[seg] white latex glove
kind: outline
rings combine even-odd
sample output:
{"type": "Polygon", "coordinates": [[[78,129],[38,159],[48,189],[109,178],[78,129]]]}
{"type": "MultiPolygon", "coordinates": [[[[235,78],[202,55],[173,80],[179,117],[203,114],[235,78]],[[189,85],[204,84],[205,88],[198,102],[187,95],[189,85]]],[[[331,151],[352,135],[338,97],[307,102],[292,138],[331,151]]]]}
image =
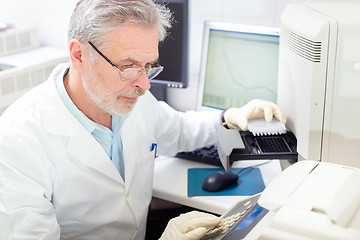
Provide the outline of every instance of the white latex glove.
{"type": "Polygon", "coordinates": [[[170,220],[167,225],[162,235],[159,240],[195,240],[200,239],[206,235],[207,229],[213,227],[221,222],[221,218],[207,213],[195,211],[190,212],[186,213],[179,216],[170,220]]]}
{"type": "Polygon", "coordinates": [[[267,122],[272,122],[273,116],[281,122],[285,124],[286,123],[286,119],[283,113],[279,107],[275,104],[271,102],[262,100],[254,99],[246,104],[246,105],[240,108],[231,108],[226,110],[224,114],[225,124],[231,129],[236,129],[246,131],[248,128],[248,121],[252,119],[260,118],[264,117],[267,122]]]}

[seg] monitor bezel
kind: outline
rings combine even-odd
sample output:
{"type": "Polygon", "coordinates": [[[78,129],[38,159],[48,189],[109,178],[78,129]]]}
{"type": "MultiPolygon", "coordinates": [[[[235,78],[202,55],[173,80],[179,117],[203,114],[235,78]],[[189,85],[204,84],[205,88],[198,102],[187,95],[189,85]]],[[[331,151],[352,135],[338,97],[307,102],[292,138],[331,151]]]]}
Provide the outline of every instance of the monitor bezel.
{"type": "Polygon", "coordinates": [[[223,111],[223,109],[214,108],[202,105],[203,99],[205,79],[206,67],[207,61],[208,47],[210,32],[212,30],[229,31],[238,32],[242,32],[250,34],[259,34],[264,35],[275,36],[280,37],[280,28],[278,27],[265,26],[242,24],[225,22],[207,21],[204,24],[203,40],[200,66],[200,70],[198,86],[198,90],[196,102],[196,111],[223,111]]]}

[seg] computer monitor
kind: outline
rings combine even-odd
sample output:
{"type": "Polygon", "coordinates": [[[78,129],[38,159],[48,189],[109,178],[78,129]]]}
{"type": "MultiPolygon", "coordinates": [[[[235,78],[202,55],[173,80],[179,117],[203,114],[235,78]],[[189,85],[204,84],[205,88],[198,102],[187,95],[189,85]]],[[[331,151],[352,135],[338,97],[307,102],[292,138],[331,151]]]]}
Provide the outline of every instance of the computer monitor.
{"type": "Polygon", "coordinates": [[[271,27],[218,22],[206,22],[204,26],[204,36],[203,40],[199,87],[196,107],[198,111],[205,110],[220,110],[232,107],[240,107],[253,99],[261,99],[270,101],[276,103],[277,99],[278,62],[279,42],[279,28],[271,27]]]}
{"type": "Polygon", "coordinates": [[[172,13],[174,20],[168,36],[165,40],[159,43],[159,62],[164,68],[163,72],[154,79],[151,80],[152,87],[150,90],[158,99],[166,101],[166,88],[170,87],[173,88],[185,88],[188,84],[188,0],[154,0],[154,2],[164,5],[169,8],[172,13]]]}

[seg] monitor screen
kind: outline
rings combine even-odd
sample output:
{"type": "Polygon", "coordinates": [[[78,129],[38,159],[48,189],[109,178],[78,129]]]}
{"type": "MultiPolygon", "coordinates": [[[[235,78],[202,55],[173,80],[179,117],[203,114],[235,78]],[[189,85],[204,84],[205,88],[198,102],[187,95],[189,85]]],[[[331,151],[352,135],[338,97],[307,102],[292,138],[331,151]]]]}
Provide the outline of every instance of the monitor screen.
{"type": "Polygon", "coordinates": [[[255,26],[216,22],[205,22],[202,58],[201,63],[199,89],[197,103],[197,110],[221,109],[226,109],[232,107],[241,107],[251,100],[256,98],[270,101],[276,103],[277,99],[278,64],[279,42],[279,28],[255,26]]]}
{"type": "Polygon", "coordinates": [[[187,86],[188,78],[187,74],[188,70],[188,21],[188,0],[155,0],[155,2],[165,5],[169,8],[173,15],[173,23],[168,35],[164,41],[159,43],[159,62],[164,68],[163,72],[156,77],[156,79],[151,80],[152,85],[157,84],[165,85],[167,87],[183,88],[187,86]]]}

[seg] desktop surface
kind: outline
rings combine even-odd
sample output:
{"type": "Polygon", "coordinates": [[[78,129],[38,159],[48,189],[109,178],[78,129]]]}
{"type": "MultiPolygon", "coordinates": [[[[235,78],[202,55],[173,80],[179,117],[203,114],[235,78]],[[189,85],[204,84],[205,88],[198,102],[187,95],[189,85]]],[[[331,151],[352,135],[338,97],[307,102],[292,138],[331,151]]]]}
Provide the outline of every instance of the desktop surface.
{"type": "MultiPolygon", "coordinates": [[[[222,215],[226,212],[235,204],[242,200],[249,198],[251,196],[206,196],[188,197],[188,183],[187,179],[188,169],[193,168],[216,168],[216,166],[206,164],[172,157],[160,156],[155,159],[155,167],[153,189],[153,196],[165,200],[216,214],[222,215]]],[[[259,167],[265,186],[266,186],[270,183],[272,179],[280,173],[282,169],[279,160],[271,160],[270,162],[259,167]]],[[[269,160],[257,160],[255,161],[238,161],[234,163],[233,167],[242,168],[254,165],[269,160]]]]}

